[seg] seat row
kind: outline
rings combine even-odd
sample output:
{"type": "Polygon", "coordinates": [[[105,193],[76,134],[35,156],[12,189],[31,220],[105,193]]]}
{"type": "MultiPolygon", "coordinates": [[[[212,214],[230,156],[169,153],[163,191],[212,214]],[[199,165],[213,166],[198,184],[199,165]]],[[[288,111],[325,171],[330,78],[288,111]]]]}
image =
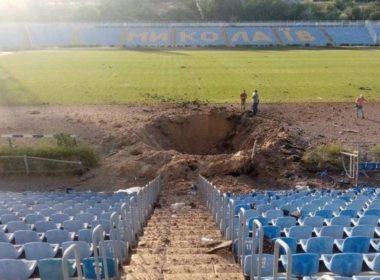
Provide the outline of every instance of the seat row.
{"type": "Polygon", "coordinates": [[[0,193],[0,280],[25,280],[31,278],[39,278],[43,280],[62,279],[68,279],[74,276],[78,279],[95,279],[117,277],[119,273],[119,267],[125,262],[129,248],[135,245],[145,222],[152,211],[161,189],[161,178],[157,178],[135,192],[127,194],[120,194],[72,193],[68,194],[56,193],[26,193],[22,194],[12,193],[0,193]],[[91,200],[87,207],[82,207],[87,200],[91,200]],[[82,209],[77,208],[79,202],[82,209]],[[65,200],[72,200],[68,204],[65,200]],[[52,203],[60,206],[56,208],[52,203]]]}
{"type": "Polygon", "coordinates": [[[315,190],[307,188],[294,189],[289,191],[257,192],[249,194],[243,194],[223,193],[204,178],[200,176],[198,182],[201,198],[210,211],[214,219],[219,226],[226,239],[232,240],[234,254],[237,261],[241,264],[243,272],[252,279],[256,277],[268,276],[273,277],[278,274],[278,268],[282,267],[288,279],[292,276],[317,276],[329,272],[336,276],[354,276],[377,272],[376,264],[380,262],[379,251],[379,239],[374,237],[380,233],[379,226],[380,210],[379,189],[371,187],[352,188],[345,191],[335,190],[315,190]],[[263,248],[270,251],[264,253],[263,248]],[[288,259],[291,265],[287,267],[288,259]]]}

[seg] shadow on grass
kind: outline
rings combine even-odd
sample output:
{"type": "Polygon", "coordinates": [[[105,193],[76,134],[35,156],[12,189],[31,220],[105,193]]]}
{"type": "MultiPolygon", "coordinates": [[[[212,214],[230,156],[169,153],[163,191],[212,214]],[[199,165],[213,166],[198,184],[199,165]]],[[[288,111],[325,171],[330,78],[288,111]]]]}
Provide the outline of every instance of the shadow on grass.
{"type": "Polygon", "coordinates": [[[24,86],[22,82],[17,79],[13,76],[0,65],[0,105],[11,105],[34,104],[40,104],[39,100],[35,94],[29,90],[24,86]]]}

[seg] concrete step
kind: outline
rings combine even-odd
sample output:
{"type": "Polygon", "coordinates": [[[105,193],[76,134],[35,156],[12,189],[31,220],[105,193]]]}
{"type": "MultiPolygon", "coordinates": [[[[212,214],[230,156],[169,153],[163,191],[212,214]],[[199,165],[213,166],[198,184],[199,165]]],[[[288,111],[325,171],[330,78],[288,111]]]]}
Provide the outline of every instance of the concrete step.
{"type": "Polygon", "coordinates": [[[172,191],[165,191],[160,195],[166,199],[161,199],[161,208],[156,209],[144,229],[144,233],[139,239],[138,246],[134,249],[129,266],[124,267],[124,275],[122,279],[137,280],[243,280],[244,278],[238,265],[234,263],[233,257],[227,250],[214,254],[207,254],[209,248],[202,245],[201,238],[205,237],[222,242],[224,239],[206,208],[201,206],[196,196],[188,196],[185,194],[182,196],[173,196],[172,191]],[[174,213],[170,208],[170,204],[183,201],[188,204],[191,202],[195,203],[196,208],[186,207],[180,211],[174,213]]]}
{"type": "Polygon", "coordinates": [[[164,280],[245,280],[244,276],[240,273],[231,273],[219,274],[208,273],[204,274],[164,274],[164,280]]]}
{"type": "Polygon", "coordinates": [[[148,272],[144,273],[134,273],[128,274],[120,279],[124,280],[164,280],[164,275],[160,273],[154,272],[148,272]]]}
{"type": "Polygon", "coordinates": [[[189,254],[206,254],[209,249],[210,248],[196,248],[192,247],[186,248],[181,247],[181,248],[160,247],[154,247],[156,248],[138,248],[135,250],[135,254],[162,254],[164,253],[168,255],[184,254],[188,255],[189,254]]]}
{"type": "Polygon", "coordinates": [[[220,274],[210,273],[184,274],[186,273],[170,274],[162,274],[155,272],[149,272],[145,273],[130,273],[120,279],[127,280],[245,280],[244,276],[240,273],[224,273],[220,274]]]}
{"type": "Polygon", "coordinates": [[[176,254],[178,255],[167,255],[166,259],[166,263],[174,265],[182,265],[191,264],[195,266],[196,265],[213,264],[231,264],[232,262],[232,258],[228,259],[218,255],[208,254],[191,254],[187,255],[183,254],[182,255],[176,254]]]}

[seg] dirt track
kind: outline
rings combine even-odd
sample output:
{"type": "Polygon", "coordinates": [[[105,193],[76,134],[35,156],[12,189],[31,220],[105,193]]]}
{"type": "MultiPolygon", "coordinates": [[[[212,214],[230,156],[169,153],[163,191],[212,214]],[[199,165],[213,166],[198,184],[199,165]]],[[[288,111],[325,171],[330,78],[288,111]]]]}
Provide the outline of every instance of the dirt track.
{"type": "Polygon", "coordinates": [[[294,154],[298,157],[302,155],[302,149],[319,142],[341,141],[346,143],[363,142],[380,143],[380,116],[378,112],[379,104],[367,104],[368,119],[356,119],[354,104],[281,104],[263,105],[257,117],[241,116],[237,105],[164,105],[151,107],[146,106],[24,106],[0,107],[0,133],[69,133],[78,135],[80,139],[94,145],[102,156],[101,166],[80,177],[51,178],[32,176],[27,178],[2,176],[0,186],[3,190],[40,189],[73,186],[80,189],[109,190],[142,184],[151,179],[158,173],[163,173],[165,178],[180,189],[188,184],[200,172],[220,183],[224,188],[244,191],[269,186],[279,188],[310,180],[301,171],[298,158],[290,157],[294,154]],[[258,151],[254,167],[247,163],[254,140],[258,140],[258,151]],[[344,132],[345,129],[355,130],[360,133],[344,132]]]}

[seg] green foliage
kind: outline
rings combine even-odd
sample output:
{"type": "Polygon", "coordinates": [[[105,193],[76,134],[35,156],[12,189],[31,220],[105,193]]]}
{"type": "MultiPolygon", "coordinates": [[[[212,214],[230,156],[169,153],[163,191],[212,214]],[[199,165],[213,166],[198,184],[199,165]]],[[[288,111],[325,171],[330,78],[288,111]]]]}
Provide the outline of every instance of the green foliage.
{"type": "Polygon", "coordinates": [[[198,100],[202,102],[221,103],[239,103],[239,94],[243,88],[250,92],[257,87],[262,93],[262,102],[351,102],[361,93],[360,88],[366,88],[365,94],[369,101],[380,101],[380,50],[263,50],[251,51],[243,50],[151,51],[81,51],[56,51],[22,52],[0,57],[0,104],[113,104],[179,102],[198,100]]]}
{"type": "Polygon", "coordinates": [[[98,162],[98,158],[94,149],[88,146],[77,145],[77,146],[44,146],[38,146],[32,147],[28,146],[24,147],[17,147],[13,148],[7,147],[0,147],[0,156],[22,156],[26,155],[32,157],[40,157],[44,158],[61,160],[78,161],[82,161],[83,165],[88,167],[92,167],[96,166],[98,162]]]}
{"type": "Polygon", "coordinates": [[[75,138],[71,137],[71,135],[63,133],[58,134],[54,135],[54,137],[57,141],[57,145],[59,146],[68,147],[73,147],[77,146],[77,143],[75,138]]]}
{"type": "Polygon", "coordinates": [[[363,5],[362,1],[338,0],[315,3],[311,1],[259,0],[105,0],[93,1],[73,0],[69,1],[55,0],[0,0],[1,21],[120,21],[198,21],[202,20],[209,21],[221,20],[225,21],[262,20],[329,20],[348,19],[352,20],[359,19],[379,19],[380,5],[378,1],[368,1],[363,5]]]}
{"type": "Polygon", "coordinates": [[[373,156],[375,161],[378,162],[380,162],[380,145],[375,145],[377,146],[372,147],[370,151],[373,156]]]}
{"type": "Polygon", "coordinates": [[[333,143],[334,144],[326,144],[318,145],[308,150],[304,155],[302,160],[306,168],[310,171],[320,171],[326,169],[332,171],[342,171],[342,164],[341,153],[344,149],[341,144],[337,144],[333,143]]]}

